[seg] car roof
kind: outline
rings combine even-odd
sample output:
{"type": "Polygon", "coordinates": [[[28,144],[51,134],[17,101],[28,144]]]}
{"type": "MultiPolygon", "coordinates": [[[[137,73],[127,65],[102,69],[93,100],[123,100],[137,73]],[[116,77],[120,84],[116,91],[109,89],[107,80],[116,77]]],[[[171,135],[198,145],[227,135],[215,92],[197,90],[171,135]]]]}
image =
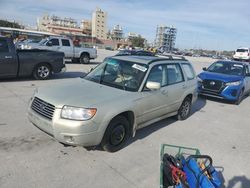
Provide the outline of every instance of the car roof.
{"type": "Polygon", "coordinates": [[[114,59],[128,61],[144,64],[150,64],[155,62],[162,61],[179,60],[187,62],[187,61],[184,57],[170,56],[140,56],[132,55],[130,56],[113,56],[112,58],[114,59]]]}

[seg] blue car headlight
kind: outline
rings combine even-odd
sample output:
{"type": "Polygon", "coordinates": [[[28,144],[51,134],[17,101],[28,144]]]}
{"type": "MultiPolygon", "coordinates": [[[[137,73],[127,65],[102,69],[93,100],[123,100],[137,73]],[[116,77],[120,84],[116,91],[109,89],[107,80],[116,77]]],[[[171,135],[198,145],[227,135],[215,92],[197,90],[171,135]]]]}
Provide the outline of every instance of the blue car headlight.
{"type": "Polygon", "coordinates": [[[230,82],[226,83],[226,86],[237,86],[241,84],[241,81],[236,81],[234,82],[230,82]]]}

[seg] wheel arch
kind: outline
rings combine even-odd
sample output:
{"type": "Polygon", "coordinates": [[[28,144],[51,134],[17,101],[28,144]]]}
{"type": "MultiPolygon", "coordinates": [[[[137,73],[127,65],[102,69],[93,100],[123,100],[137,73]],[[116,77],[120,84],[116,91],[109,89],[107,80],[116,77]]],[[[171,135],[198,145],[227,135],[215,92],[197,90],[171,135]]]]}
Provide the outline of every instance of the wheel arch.
{"type": "Polygon", "coordinates": [[[108,125],[105,130],[106,130],[112,120],[114,120],[116,117],[121,116],[125,117],[128,121],[129,123],[129,133],[131,137],[133,134],[134,127],[135,121],[135,116],[133,111],[129,110],[127,111],[125,111],[115,115],[109,122],[108,125]]]}

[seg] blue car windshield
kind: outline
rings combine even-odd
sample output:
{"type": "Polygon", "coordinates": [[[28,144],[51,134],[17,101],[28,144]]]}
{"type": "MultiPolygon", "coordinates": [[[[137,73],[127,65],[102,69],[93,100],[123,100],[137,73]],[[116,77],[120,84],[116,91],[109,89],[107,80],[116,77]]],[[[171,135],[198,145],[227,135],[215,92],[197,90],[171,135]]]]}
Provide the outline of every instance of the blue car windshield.
{"type": "Polygon", "coordinates": [[[243,76],[244,72],[244,68],[243,64],[239,63],[231,62],[216,62],[212,64],[207,70],[207,71],[212,72],[231,75],[243,76]]]}
{"type": "Polygon", "coordinates": [[[109,58],[103,62],[103,63],[98,66],[92,71],[84,77],[85,79],[105,85],[128,91],[132,91],[134,92],[138,91],[139,88],[148,69],[148,65],[144,64],[137,63],[109,58]]]}

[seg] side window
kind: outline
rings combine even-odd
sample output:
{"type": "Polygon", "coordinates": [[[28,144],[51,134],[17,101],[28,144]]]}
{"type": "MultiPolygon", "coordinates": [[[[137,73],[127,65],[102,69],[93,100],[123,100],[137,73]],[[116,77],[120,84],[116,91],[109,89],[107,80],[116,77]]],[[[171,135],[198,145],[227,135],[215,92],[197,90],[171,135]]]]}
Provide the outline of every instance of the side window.
{"type": "Polygon", "coordinates": [[[195,78],[195,74],[193,69],[191,65],[186,63],[184,64],[182,64],[183,69],[186,75],[188,80],[191,80],[195,78]]]}
{"type": "Polygon", "coordinates": [[[246,66],[246,74],[249,74],[250,72],[250,65],[246,66]]]}
{"type": "Polygon", "coordinates": [[[177,83],[184,81],[183,75],[181,69],[180,65],[178,64],[169,64],[168,66],[167,64],[167,68],[166,72],[167,76],[166,75],[167,80],[167,84],[169,85],[177,83]]]}
{"type": "Polygon", "coordinates": [[[163,71],[163,66],[161,65],[156,65],[158,66],[154,66],[151,70],[147,79],[147,81],[157,82],[161,84],[162,86],[162,82],[163,78],[162,79],[163,71]]]}
{"type": "Polygon", "coordinates": [[[9,49],[8,44],[6,40],[7,39],[0,39],[0,53],[3,52],[9,52],[9,49]]]}
{"type": "Polygon", "coordinates": [[[57,39],[53,39],[49,40],[51,41],[53,46],[59,46],[59,40],[57,39]]]}
{"type": "Polygon", "coordinates": [[[62,46],[70,46],[70,44],[69,40],[65,39],[62,39],[62,46]]]}

